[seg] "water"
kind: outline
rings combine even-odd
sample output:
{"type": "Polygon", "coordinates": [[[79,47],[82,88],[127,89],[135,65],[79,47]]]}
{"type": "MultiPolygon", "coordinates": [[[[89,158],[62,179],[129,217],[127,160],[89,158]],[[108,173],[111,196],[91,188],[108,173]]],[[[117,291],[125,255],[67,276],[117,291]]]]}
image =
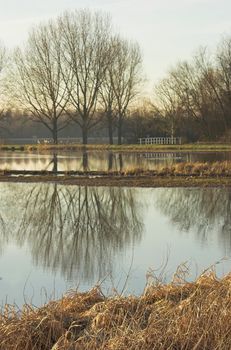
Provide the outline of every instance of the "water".
{"type": "Polygon", "coordinates": [[[114,170],[125,170],[133,168],[154,169],[160,166],[168,166],[178,162],[211,161],[231,160],[231,152],[163,152],[121,153],[102,151],[93,151],[85,152],[78,151],[74,152],[62,152],[57,154],[33,152],[35,153],[19,152],[0,152],[0,170],[52,170],[56,169],[60,171],[81,170],[101,171],[114,170]]]}
{"type": "Polygon", "coordinates": [[[231,265],[230,257],[231,253],[231,189],[218,189],[162,188],[157,189],[93,187],[66,186],[54,184],[40,184],[0,183],[0,299],[4,305],[6,301],[20,306],[26,301],[39,306],[52,297],[58,298],[70,288],[86,290],[98,283],[103,283],[103,288],[109,293],[115,288],[120,292],[140,294],[145,286],[150,270],[159,275],[165,264],[164,270],[165,282],[170,280],[178,265],[186,261],[190,270],[190,279],[194,278],[207,267],[219,261],[216,267],[219,275],[229,272],[231,265]],[[221,262],[225,256],[229,259],[221,262]]]}

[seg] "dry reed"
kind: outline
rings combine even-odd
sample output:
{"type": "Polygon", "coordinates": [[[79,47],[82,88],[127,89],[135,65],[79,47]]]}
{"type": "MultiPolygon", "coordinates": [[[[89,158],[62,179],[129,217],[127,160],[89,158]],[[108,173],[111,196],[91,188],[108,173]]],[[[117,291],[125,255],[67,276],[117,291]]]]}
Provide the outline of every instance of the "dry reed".
{"type": "Polygon", "coordinates": [[[58,301],[52,301],[43,307],[36,309],[26,306],[18,313],[14,307],[6,306],[0,317],[0,349],[9,350],[13,349],[22,350],[43,349],[62,350],[82,350],[86,349],[99,350],[123,350],[127,349],[134,350],[172,349],[209,350],[213,349],[230,350],[231,346],[231,273],[219,280],[212,271],[201,276],[194,282],[184,282],[178,280],[166,285],[160,283],[146,288],[143,294],[139,297],[131,296],[120,296],[109,298],[104,297],[97,288],[85,293],[71,292],[58,301]]]}
{"type": "Polygon", "coordinates": [[[161,167],[161,165],[154,170],[150,170],[142,168],[128,168],[124,171],[118,172],[119,174],[124,175],[138,176],[139,175],[143,175],[174,176],[231,176],[231,161],[219,161],[211,163],[205,162],[186,162],[178,163],[168,166],[161,167]]]}

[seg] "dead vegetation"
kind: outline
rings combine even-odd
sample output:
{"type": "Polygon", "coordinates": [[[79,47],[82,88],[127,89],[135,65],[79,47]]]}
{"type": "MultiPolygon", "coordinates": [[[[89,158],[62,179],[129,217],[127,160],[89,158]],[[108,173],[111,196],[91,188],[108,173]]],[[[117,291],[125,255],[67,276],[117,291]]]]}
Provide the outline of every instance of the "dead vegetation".
{"type": "Polygon", "coordinates": [[[131,168],[120,171],[60,171],[55,172],[51,171],[40,171],[8,170],[6,169],[0,170],[0,182],[22,182],[27,183],[50,182],[62,184],[86,186],[101,186],[118,187],[122,186],[131,187],[214,187],[231,187],[231,161],[225,161],[212,163],[204,162],[179,163],[166,167],[158,167],[154,170],[150,170],[141,168],[131,168]]]}
{"type": "Polygon", "coordinates": [[[213,272],[203,274],[194,282],[189,283],[178,279],[166,285],[160,283],[147,287],[142,295],[138,297],[132,296],[125,297],[121,296],[106,298],[97,287],[86,293],[71,292],[58,301],[53,301],[37,310],[27,305],[19,313],[14,307],[6,306],[0,317],[0,349],[9,350],[13,349],[22,350],[43,349],[62,350],[82,350],[86,349],[97,350],[123,350],[128,349],[135,350],[172,349],[176,350],[185,349],[212,349],[227,350],[231,349],[231,274],[226,276],[219,280],[213,272]]]}
{"type": "Polygon", "coordinates": [[[159,171],[164,174],[177,175],[198,175],[203,176],[201,175],[210,176],[231,176],[231,161],[218,161],[216,162],[211,162],[213,163],[205,162],[194,162],[178,163],[168,168],[163,168],[159,171]]]}
{"type": "Polygon", "coordinates": [[[147,170],[140,168],[131,168],[124,171],[120,174],[127,175],[147,175],[170,176],[231,176],[231,161],[218,161],[216,162],[186,162],[176,163],[172,165],[168,166],[161,167],[161,166],[154,170],[147,170]]]}
{"type": "Polygon", "coordinates": [[[124,170],[114,170],[104,171],[99,170],[95,171],[91,170],[81,170],[59,171],[37,170],[15,170],[1,169],[0,172],[1,175],[25,175],[46,176],[50,174],[52,175],[75,176],[138,176],[227,176],[231,176],[231,161],[219,161],[211,163],[205,162],[186,162],[176,163],[169,166],[165,166],[157,165],[156,168],[151,170],[149,169],[133,167],[127,168],[124,170]]]}

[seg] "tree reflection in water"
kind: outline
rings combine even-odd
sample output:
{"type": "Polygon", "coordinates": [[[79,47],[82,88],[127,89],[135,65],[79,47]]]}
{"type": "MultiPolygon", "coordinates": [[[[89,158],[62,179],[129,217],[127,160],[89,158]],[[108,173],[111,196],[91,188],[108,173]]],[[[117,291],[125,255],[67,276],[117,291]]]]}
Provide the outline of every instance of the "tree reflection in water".
{"type": "Polygon", "coordinates": [[[89,170],[88,158],[88,154],[86,150],[82,152],[82,167],[83,171],[89,171],[90,169],[89,170]]]}
{"type": "Polygon", "coordinates": [[[164,215],[168,216],[173,224],[177,226],[182,231],[188,231],[193,229],[200,240],[205,241],[210,238],[211,232],[215,232],[218,236],[218,241],[222,243],[229,253],[231,253],[231,189],[211,188],[203,189],[173,188],[171,189],[166,189],[160,190],[156,204],[158,208],[162,211],[164,215]]]}
{"type": "Polygon", "coordinates": [[[134,190],[123,188],[93,188],[69,186],[65,187],[54,184],[48,185],[36,185],[27,196],[26,204],[17,238],[20,243],[28,242],[31,247],[33,259],[35,263],[54,270],[60,270],[66,279],[82,278],[88,282],[105,277],[111,268],[110,264],[117,253],[125,250],[127,246],[140,240],[143,228],[134,190]]]}
{"type": "MultiPolygon", "coordinates": [[[[47,269],[61,272],[65,279],[91,283],[103,277],[112,270],[112,264],[117,256],[126,251],[126,248],[140,241],[143,230],[143,222],[142,209],[146,202],[144,195],[142,207],[137,197],[143,194],[139,190],[126,188],[101,188],[70,186],[65,186],[54,184],[3,184],[0,190],[2,200],[0,212],[0,244],[3,249],[9,240],[13,240],[22,245],[27,244],[30,248],[34,263],[47,269]]],[[[231,189],[207,189],[165,188],[146,192],[148,200],[153,200],[153,193],[156,206],[181,231],[194,231],[198,236],[198,240],[209,240],[212,234],[216,235],[217,242],[225,247],[226,253],[231,253],[231,189]]]]}
{"type": "Polygon", "coordinates": [[[0,254],[2,254],[3,253],[5,244],[7,244],[7,243],[9,239],[9,235],[7,234],[6,225],[5,227],[5,222],[2,216],[0,214],[0,254]]]}

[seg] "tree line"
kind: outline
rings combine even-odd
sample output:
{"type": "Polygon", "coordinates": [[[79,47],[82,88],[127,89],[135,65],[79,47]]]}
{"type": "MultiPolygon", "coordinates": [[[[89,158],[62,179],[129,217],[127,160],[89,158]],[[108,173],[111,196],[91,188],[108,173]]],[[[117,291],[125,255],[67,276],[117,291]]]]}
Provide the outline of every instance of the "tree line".
{"type": "Polygon", "coordinates": [[[153,96],[149,99],[141,98],[143,85],[142,56],[139,44],[123,38],[113,30],[110,16],[104,13],[87,10],[80,10],[72,12],[67,12],[57,18],[36,26],[29,33],[28,39],[24,46],[16,48],[12,54],[8,55],[3,45],[0,45],[0,76],[3,76],[4,90],[1,83],[0,95],[7,95],[9,100],[14,101],[18,109],[13,111],[8,108],[0,109],[0,129],[5,130],[10,128],[13,135],[17,134],[19,119],[22,121],[24,129],[32,133],[31,120],[39,123],[37,129],[46,135],[46,129],[52,137],[54,143],[58,143],[58,136],[76,131],[79,137],[81,132],[82,143],[87,145],[89,134],[108,135],[108,140],[111,145],[116,135],[120,145],[125,137],[130,142],[136,142],[138,137],[155,136],[182,136],[186,141],[207,140],[219,140],[223,137],[228,137],[231,127],[231,37],[223,38],[213,54],[209,54],[208,49],[202,48],[189,60],[178,62],[154,88],[153,96]],[[23,124],[26,119],[29,123],[23,124]]]}
{"type": "Polygon", "coordinates": [[[156,113],[168,120],[169,133],[184,135],[187,139],[196,140],[200,139],[213,140],[219,139],[223,134],[228,136],[231,126],[231,37],[226,37],[219,43],[215,53],[210,54],[206,48],[200,48],[190,61],[179,62],[156,87],[155,92],[156,101],[153,107],[156,113]]]}
{"type": "Polygon", "coordinates": [[[106,114],[110,141],[112,144],[113,128],[116,124],[118,139],[118,143],[121,143],[123,122],[129,105],[137,94],[141,78],[141,69],[142,59],[139,45],[123,38],[113,32],[110,17],[99,12],[92,12],[88,10],[80,10],[72,12],[67,12],[54,20],[38,25],[30,31],[28,40],[24,47],[17,48],[14,52],[8,79],[8,84],[15,100],[27,111],[34,120],[42,124],[50,131],[54,143],[58,143],[58,133],[70,123],[76,123],[81,130],[83,143],[87,144],[89,130],[93,129],[99,122],[103,114],[106,114]]]}

